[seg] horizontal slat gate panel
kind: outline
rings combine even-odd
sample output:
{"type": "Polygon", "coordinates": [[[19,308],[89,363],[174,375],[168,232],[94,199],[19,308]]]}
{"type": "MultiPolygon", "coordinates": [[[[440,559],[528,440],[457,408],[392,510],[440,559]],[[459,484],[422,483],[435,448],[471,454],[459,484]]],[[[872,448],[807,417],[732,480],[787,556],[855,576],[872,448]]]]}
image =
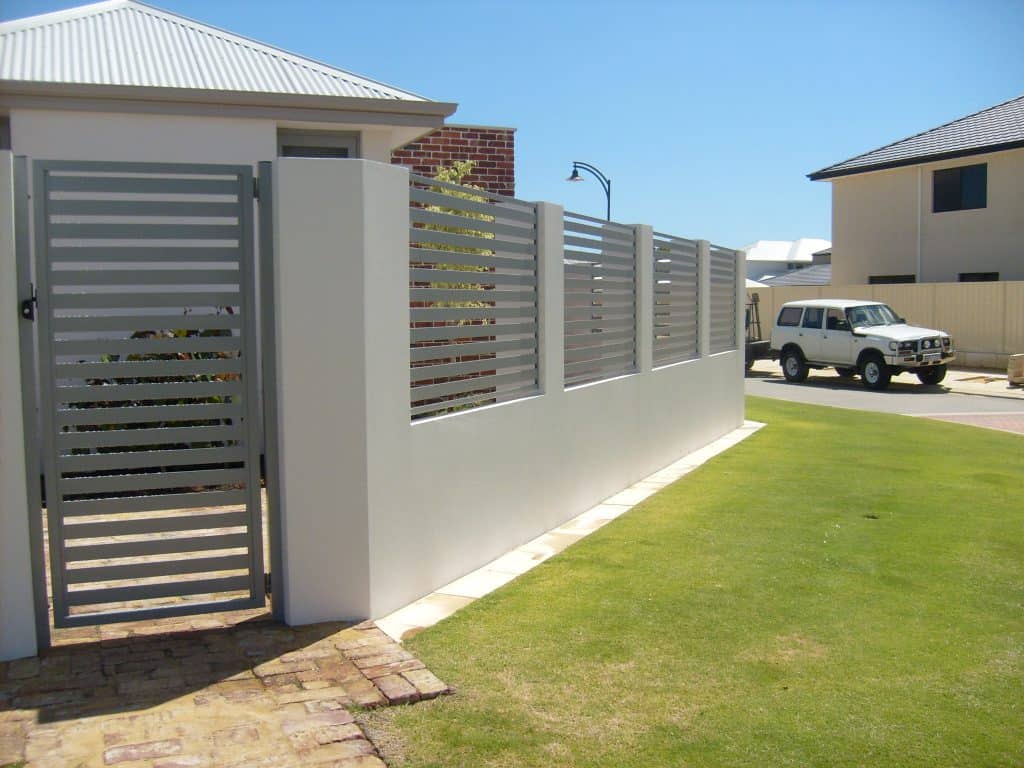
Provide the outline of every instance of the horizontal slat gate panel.
{"type": "Polygon", "coordinates": [[[537,390],[537,281],[536,206],[483,191],[412,175],[410,179],[409,281],[410,301],[410,408],[413,419],[531,394],[537,390]]]}
{"type": "Polygon", "coordinates": [[[713,245],[710,249],[710,352],[715,353],[737,349],[737,303],[738,277],[736,252],[713,245]]]}
{"type": "Polygon", "coordinates": [[[39,332],[44,458],[51,550],[55,625],[67,626],[264,605],[259,477],[260,413],[256,383],[255,282],[252,166],[35,161],[36,255],[39,286],[39,332]],[[109,585],[105,581],[147,579],[170,577],[161,583],[109,585]],[[190,602],[150,603],[146,601],[199,596],[190,602]],[[211,602],[200,596],[240,591],[211,602]],[[114,605],[126,601],[141,601],[126,611],[114,605]],[[237,572],[231,577],[204,576],[225,571],[237,572]],[[224,549],[237,551],[225,557],[211,554],[224,549]],[[157,556],[164,562],[129,562],[157,556]],[[107,606],[83,613],[83,605],[107,606]],[[124,557],[116,564],[92,562],[124,557]]]}
{"type": "Polygon", "coordinates": [[[653,245],[653,279],[654,303],[652,315],[653,331],[653,361],[656,367],[699,357],[699,296],[700,286],[698,242],[661,233],[655,233],[653,245]]]}
{"type": "Polygon", "coordinates": [[[636,288],[635,235],[633,228],[568,212],[564,216],[563,254],[564,258],[564,360],[565,386],[571,386],[626,374],[636,371],[636,288]]]}
{"type": "Polygon", "coordinates": [[[242,570],[248,568],[248,557],[244,555],[228,555],[208,558],[200,557],[191,557],[185,560],[146,562],[123,565],[72,568],[67,571],[67,583],[72,584],[84,584],[132,579],[138,579],[177,575],[198,574],[221,571],[242,570]]]}

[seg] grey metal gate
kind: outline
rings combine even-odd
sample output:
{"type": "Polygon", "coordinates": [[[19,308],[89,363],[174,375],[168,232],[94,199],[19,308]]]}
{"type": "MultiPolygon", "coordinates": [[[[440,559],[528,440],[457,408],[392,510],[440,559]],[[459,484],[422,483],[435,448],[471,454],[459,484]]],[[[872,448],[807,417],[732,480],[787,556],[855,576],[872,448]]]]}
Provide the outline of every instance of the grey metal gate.
{"type": "Polygon", "coordinates": [[[33,194],[40,413],[54,624],[62,627],[262,606],[265,600],[260,479],[261,409],[257,372],[252,168],[243,166],[49,161],[33,162],[33,194]]]}

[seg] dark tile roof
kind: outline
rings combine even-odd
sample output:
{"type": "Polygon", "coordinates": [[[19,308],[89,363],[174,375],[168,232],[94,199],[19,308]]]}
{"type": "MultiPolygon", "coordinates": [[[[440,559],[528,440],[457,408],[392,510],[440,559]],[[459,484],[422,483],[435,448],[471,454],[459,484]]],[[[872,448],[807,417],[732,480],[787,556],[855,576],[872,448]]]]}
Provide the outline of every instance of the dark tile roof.
{"type": "Polygon", "coordinates": [[[829,285],[831,282],[832,264],[821,264],[790,271],[776,277],[762,279],[758,281],[770,287],[779,286],[808,286],[829,285]]]}
{"type": "Polygon", "coordinates": [[[1008,101],[833,165],[808,175],[811,180],[820,180],[859,173],[1007,149],[1024,147],[1024,95],[1008,101]]]}

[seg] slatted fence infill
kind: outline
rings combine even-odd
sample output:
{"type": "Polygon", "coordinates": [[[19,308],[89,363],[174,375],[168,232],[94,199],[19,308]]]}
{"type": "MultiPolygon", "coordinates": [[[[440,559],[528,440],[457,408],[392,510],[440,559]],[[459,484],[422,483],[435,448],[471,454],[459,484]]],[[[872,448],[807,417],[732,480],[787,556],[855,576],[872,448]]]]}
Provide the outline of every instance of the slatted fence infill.
{"type": "Polygon", "coordinates": [[[737,255],[736,251],[711,244],[710,249],[710,350],[711,354],[737,349],[737,323],[736,319],[737,303],[737,255]]]}
{"type": "Polygon", "coordinates": [[[655,232],[653,240],[653,362],[656,367],[699,357],[699,270],[698,245],[696,241],[655,232]]]}
{"type": "Polygon", "coordinates": [[[529,396],[538,392],[537,206],[532,203],[410,174],[410,357],[411,413],[413,420],[529,396]]]}
{"type": "Polygon", "coordinates": [[[636,336],[636,249],[634,228],[566,211],[564,218],[565,356],[565,383],[567,387],[611,378],[637,371],[636,336]]]}

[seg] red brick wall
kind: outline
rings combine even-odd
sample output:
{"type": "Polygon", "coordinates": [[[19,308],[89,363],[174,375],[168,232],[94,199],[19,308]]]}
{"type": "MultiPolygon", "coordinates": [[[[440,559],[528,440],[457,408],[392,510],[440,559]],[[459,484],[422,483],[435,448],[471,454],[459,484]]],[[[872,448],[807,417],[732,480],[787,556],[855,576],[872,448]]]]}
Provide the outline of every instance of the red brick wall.
{"type": "Polygon", "coordinates": [[[466,183],[475,185],[494,193],[513,197],[515,192],[514,141],[515,129],[481,126],[447,125],[392,153],[392,164],[405,166],[415,173],[426,176],[433,176],[440,167],[451,165],[453,161],[470,160],[475,162],[473,173],[464,179],[466,183]]]}

